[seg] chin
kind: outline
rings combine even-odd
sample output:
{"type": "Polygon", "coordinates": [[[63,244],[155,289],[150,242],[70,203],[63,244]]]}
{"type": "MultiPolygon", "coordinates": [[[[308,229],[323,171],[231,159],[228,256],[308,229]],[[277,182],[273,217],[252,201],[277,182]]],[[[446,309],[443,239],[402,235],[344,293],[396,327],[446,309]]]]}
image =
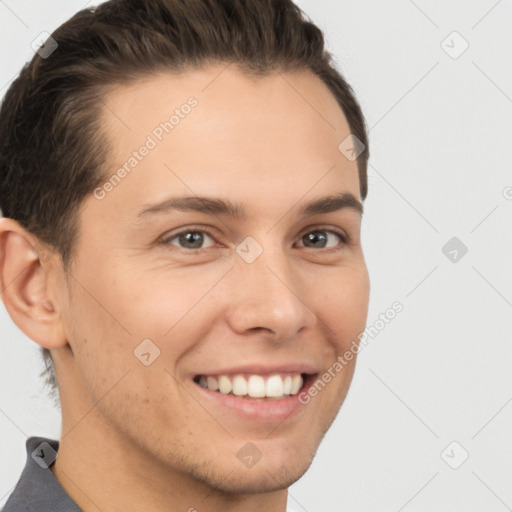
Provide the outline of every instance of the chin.
{"type": "Polygon", "coordinates": [[[251,468],[236,466],[229,468],[225,467],[221,468],[216,468],[206,474],[202,471],[195,475],[196,479],[217,492],[228,494],[253,494],[270,493],[286,489],[301,478],[305,474],[312,462],[312,457],[310,460],[302,461],[300,468],[297,464],[297,461],[283,461],[282,465],[272,467],[268,464],[264,465],[262,460],[255,466],[251,468]]]}

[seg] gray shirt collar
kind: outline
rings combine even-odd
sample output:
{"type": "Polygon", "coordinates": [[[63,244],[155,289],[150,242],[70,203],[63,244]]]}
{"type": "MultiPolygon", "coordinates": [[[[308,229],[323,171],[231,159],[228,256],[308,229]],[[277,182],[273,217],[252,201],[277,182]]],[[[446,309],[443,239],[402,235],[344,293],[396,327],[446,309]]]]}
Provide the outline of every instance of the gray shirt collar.
{"type": "Polygon", "coordinates": [[[2,511],[3,512],[83,512],[67,493],[54,476],[49,468],[56,459],[59,445],[58,441],[42,437],[29,437],[26,442],[27,459],[24,469],[12,493],[9,497],[2,511]]]}

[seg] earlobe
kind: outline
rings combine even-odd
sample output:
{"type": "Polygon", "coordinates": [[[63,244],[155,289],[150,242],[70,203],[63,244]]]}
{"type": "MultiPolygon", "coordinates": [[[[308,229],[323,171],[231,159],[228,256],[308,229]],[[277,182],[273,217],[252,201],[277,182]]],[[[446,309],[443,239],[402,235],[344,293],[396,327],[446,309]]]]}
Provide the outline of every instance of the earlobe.
{"type": "Polygon", "coordinates": [[[8,218],[0,218],[0,287],[2,299],[9,314],[16,325],[30,338],[43,347],[50,349],[57,348],[66,344],[66,338],[57,309],[48,296],[47,289],[49,265],[43,265],[43,252],[37,249],[42,248],[35,237],[23,228],[18,222],[8,218]]]}

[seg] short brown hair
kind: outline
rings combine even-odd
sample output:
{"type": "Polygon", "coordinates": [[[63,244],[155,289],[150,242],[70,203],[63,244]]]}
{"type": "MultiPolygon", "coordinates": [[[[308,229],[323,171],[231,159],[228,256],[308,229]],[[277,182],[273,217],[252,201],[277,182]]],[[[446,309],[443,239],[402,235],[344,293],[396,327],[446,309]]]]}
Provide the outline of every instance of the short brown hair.
{"type": "MultiPolygon", "coordinates": [[[[273,71],[310,70],[326,84],[345,114],[352,133],[364,144],[364,152],[357,158],[361,197],[365,200],[367,193],[367,164],[369,153],[365,120],[352,89],[334,65],[332,56],[325,48],[323,34],[291,0],[110,0],[96,7],[80,11],[51,34],[58,46],[52,55],[36,54],[24,67],[5,95],[0,110],[0,207],[4,216],[18,221],[22,226],[60,254],[67,270],[77,238],[77,223],[80,204],[106,178],[109,150],[99,124],[103,98],[108,89],[118,84],[126,84],[148,75],[163,71],[177,72],[215,62],[237,63],[246,74],[265,76],[273,71]]],[[[56,391],[56,382],[50,351],[43,349],[48,384],[56,391]]]]}

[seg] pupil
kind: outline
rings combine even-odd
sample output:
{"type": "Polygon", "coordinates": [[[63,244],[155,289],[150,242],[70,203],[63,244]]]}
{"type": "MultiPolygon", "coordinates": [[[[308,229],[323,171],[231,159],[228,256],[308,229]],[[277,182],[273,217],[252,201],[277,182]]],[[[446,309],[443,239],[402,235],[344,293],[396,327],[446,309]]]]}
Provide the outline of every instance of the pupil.
{"type": "Polygon", "coordinates": [[[202,244],[203,240],[202,239],[202,234],[198,232],[190,232],[186,234],[181,236],[180,238],[185,241],[186,244],[190,243],[193,244],[195,243],[192,248],[200,248],[202,244]]]}
{"type": "MultiPolygon", "coordinates": [[[[321,235],[317,234],[322,232],[320,232],[314,232],[307,235],[307,237],[308,239],[313,242],[320,239],[324,239],[324,242],[326,242],[326,238],[325,235],[321,235]]],[[[321,246],[324,247],[325,244],[321,246]]]]}

